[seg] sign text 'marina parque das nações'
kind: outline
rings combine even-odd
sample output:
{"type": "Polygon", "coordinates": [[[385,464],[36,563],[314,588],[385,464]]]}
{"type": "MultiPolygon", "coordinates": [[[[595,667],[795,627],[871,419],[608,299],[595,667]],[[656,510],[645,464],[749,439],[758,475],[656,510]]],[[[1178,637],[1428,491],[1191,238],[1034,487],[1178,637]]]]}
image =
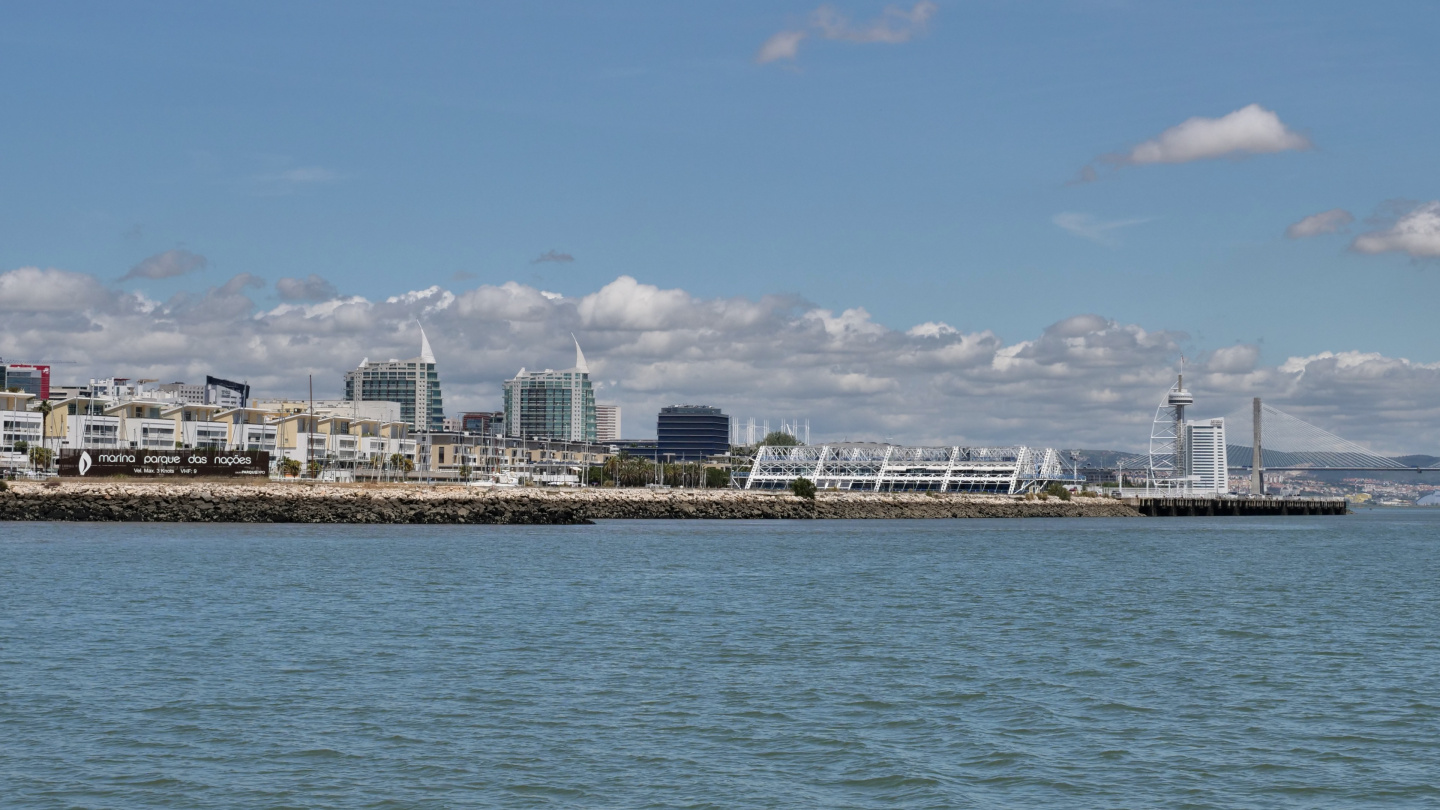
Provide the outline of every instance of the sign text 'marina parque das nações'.
{"type": "Polygon", "coordinates": [[[269,453],[264,451],[232,451],[209,449],[175,450],[102,449],[62,450],[58,464],[60,476],[77,477],[131,476],[136,477],[214,477],[269,476],[269,453]]]}

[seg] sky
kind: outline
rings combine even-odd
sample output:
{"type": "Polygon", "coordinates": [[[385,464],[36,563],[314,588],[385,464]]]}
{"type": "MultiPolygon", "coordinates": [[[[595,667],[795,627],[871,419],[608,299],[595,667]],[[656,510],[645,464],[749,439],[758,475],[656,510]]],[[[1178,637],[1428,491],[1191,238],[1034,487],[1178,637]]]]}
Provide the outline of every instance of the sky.
{"type": "Polygon", "coordinates": [[[1224,415],[1256,395],[1380,451],[1440,453],[1440,346],[1434,328],[1440,291],[1437,4],[926,0],[854,2],[606,3],[50,3],[9,8],[0,36],[0,358],[53,363],[59,381],[106,376],[248,379],[261,395],[340,393],[343,372],[365,359],[415,356],[421,321],[437,351],[448,411],[499,408],[501,381],[522,367],[568,367],[580,339],[605,401],[623,405],[626,436],[651,437],[659,405],[705,401],[743,419],[810,419],[814,438],[1143,448],[1155,405],[1184,358],[1201,416],[1224,415]]]}

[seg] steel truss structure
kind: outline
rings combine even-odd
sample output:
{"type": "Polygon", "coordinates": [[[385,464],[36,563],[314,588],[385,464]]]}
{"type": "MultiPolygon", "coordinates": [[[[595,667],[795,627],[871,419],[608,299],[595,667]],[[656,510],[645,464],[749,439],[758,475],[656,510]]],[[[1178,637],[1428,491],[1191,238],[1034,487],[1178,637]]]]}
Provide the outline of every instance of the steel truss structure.
{"type": "Polygon", "coordinates": [[[1053,481],[1069,481],[1058,451],[1050,448],[1008,447],[912,447],[869,443],[787,447],[761,446],[743,488],[761,490],[787,489],[796,478],[805,477],[822,489],[887,492],[918,491],[970,493],[1017,494],[1038,490],[1053,481]]]}

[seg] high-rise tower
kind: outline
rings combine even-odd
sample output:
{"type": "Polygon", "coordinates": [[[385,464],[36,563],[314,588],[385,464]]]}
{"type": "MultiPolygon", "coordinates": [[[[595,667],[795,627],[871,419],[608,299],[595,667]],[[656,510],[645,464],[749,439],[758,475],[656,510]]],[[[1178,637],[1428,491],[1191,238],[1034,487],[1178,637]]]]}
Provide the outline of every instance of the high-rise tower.
{"type": "Polygon", "coordinates": [[[531,373],[522,367],[516,377],[504,382],[505,427],[507,436],[523,438],[544,438],[581,442],[595,442],[597,434],[595,398],[583,353],[576,339],[576,362],[573,368],[557,371],[549,369],[531,373]]]}
{"type": "Polygon", "coordinates": [[[386,401],[399,403],[401,407],[401,418],[417,431],[439,431],[443,429],[443,402],[436,360],[422,326],[420,330],[421,350],[418,357],[403,361],[394,359],[384,362],[370,362],[367,357],[356,369],[345,373],[345,399],[349,401],[386,401]]]}

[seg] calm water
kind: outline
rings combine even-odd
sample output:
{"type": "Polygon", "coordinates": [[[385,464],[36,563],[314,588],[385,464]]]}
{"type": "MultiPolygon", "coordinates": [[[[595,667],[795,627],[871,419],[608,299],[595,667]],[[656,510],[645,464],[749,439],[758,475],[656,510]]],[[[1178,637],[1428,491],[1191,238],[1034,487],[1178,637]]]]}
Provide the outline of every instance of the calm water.
{"type": "Polygon", "coordinates": [[[1144,807],[1440,806],[1440,511],[1406,510],[1337,518],[793,523],[612,523],[590,527],[299,527],[0,524],[0,807],[1144,807]]]}

